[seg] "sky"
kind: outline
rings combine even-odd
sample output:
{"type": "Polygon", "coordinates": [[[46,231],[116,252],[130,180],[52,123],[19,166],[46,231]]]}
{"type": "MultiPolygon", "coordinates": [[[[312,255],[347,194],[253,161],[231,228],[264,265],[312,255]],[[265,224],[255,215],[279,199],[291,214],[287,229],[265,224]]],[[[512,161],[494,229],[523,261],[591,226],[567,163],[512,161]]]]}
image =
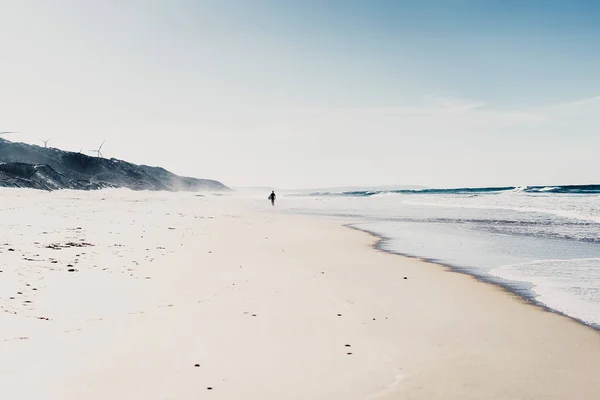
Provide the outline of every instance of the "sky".
{"type": "Polygon", "coordinates": [[[582,184],[600,183],[600,1],[461,0],[417,1],[351,0],[144,0],[0,0],[0,131],[18,131],[6,139],[41,144],[38,140],[52,138],[48,145],[74,151],[96,149],[104,140],[103,155],[142,164],[159,165],[181,175],[216,179],[230,186],[271,186],[277,188],[388,185],[421,185],[433,187],[582,184]]]}

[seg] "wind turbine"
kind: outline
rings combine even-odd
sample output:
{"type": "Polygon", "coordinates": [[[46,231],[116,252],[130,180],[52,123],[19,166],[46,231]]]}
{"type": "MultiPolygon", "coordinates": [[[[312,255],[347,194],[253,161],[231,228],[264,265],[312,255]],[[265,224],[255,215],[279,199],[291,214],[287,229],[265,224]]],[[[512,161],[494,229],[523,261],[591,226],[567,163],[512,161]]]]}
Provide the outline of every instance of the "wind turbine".
{"type": "Polygon", "coordinates": [[[104,140],[97,150],[88,150],[88,151],[96,153],[98,158],[103,158],[103,156],[101,152],[101,150],[105,142],[104,140]]]}
{"type": "Polygon", "coordinates": [[[40,141],[44,143],[44,148],[48,148],[47,147],[48,142],[52,139],[42,140],[44,139],[37,139],[40,141]]]}

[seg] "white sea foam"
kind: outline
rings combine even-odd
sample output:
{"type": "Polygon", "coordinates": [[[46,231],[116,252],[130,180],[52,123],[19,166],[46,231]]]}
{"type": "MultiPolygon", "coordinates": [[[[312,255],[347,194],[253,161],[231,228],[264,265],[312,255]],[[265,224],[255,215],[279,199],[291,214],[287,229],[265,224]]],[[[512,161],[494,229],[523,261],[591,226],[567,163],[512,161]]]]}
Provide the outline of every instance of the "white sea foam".
{"type": "Polygon", "coordinates": [[[533,286],[532,290],[535,295],[536,300],[551,308],[591,324],[600,325],[600,258],[588,258],[584,259],[550,260],[541,260],[505,266],[491,270],[492,275],[508,280],[531,283],[533,286]]]}
{"type": "Polygon", "coordinates": [[[600,195],[560,195],[532,194],[520,192],[507,192],[495,195],[475,196],[470,197],[451,195],[453,196],[404,196],[401,201],[407,204],[437,207],[478,209],[485,210],[504,210],[522,212],[547,214],[589,222],[600,223],[600,195]]]}
{"type": "Polygon", "coordinates": [[[558,189],[558,187],[554,187],[550,186],[551,187],[545,187],[538,190],[540,192],[549,192],[553,190],[558,189]]]}

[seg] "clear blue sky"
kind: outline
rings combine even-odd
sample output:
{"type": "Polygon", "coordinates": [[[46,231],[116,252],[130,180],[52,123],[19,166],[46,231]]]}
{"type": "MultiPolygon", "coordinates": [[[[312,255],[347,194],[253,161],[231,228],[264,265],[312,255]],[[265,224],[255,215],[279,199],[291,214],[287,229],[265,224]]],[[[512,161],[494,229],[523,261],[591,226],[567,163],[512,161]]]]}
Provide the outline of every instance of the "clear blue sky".
{"type": "Polygon", "coordinates": [[[584,1],[249,1],[68,1],[0,0],[0,130],[18,130],[10,139],[30,142],[51,136],[53,145],[73,150],[90,149],[106,139],[105,155],[165,167],[181,174],[219,179],[230,185],[271,185],[282,187],[345,185],[416,184],[435,186],[584,183],[599,182],[596,150],[600,145],[600,2],[584,1]]]}

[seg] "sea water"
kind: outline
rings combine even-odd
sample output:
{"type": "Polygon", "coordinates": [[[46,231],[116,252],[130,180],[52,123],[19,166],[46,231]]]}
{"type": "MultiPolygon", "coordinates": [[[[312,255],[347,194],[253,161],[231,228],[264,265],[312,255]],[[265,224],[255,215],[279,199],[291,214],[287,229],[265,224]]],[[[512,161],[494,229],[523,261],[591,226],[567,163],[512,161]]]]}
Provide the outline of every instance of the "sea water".
{"type": "Polygon", "coordinates": [[[459,270],[502,285],[539,304],[577,319],[600,329],[600,185],[583,186],[478,188],[374,191],[325,191],[310,193],[284,193],[277,205],[290,211],[352,218],[355,227],[385,238],[379,246],[388,251],[423,258],[445,264],[459,270]]]}

